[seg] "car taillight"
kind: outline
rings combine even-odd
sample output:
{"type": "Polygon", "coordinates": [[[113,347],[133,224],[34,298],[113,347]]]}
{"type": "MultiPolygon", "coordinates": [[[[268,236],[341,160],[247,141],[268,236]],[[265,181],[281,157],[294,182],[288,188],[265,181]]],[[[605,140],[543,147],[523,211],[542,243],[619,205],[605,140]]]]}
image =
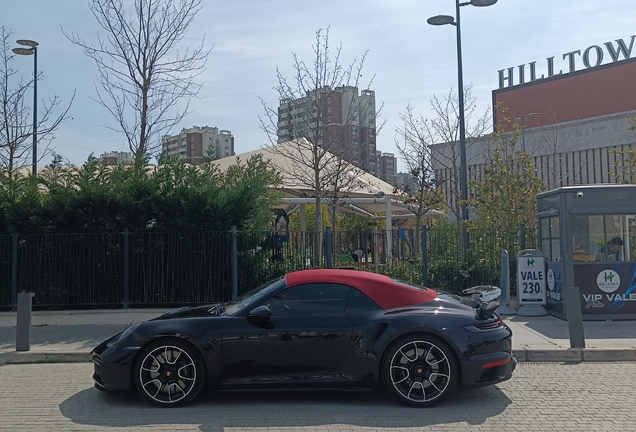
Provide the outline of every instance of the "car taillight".
{"type": "Polygon", "coordinates": [[[489,363],[482,366],[483,369],[487,369],[495,367],[497,367],[510,363],[511,359],[510,358],[506,358],[508,359],[505,359],[489,363]]]}
{"type": "Polygon", "coordinates": [[[503,322],[501,318],[499,316],[495,321],[491,321],[486,323],[476,324],[474,326],[479,329],[482,330],[489,330],[498,328],[503,326],[503,322]]]}

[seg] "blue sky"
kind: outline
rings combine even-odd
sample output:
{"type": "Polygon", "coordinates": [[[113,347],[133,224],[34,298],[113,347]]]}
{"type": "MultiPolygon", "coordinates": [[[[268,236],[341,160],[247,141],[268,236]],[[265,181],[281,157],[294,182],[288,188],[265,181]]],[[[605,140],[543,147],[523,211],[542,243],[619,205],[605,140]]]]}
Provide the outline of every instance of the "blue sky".
{"type": "MultiPolygon", "coordinates": [[[[200,98],[191,102],[192,113],[173,132],[194,126],[213,126],[233,132],[237,154],[263,147],[268,139],[259,126],[258,116],[263,114],[260,97],[274,107],[277,103],[275,70],[277,66],[289,77],[293,78],[292,53],[310,61],[316,29],[329,27],[332,46],[342,42],[342,63],[349,63],[368,50],[362,81],[365,85],[374,74],[373,86],[378,104],[384,103],[382,118],[387,124],[378,137],[377,150],[394,153],[395,128],[399,126],[399,114],[409,104],[425,116],[431,116],[429,100],[435,95],[442,97],[457,86],[456,28],[449,26],[429,26],[425,20],[434,15],[455,15],[454,0],[364,0],[305,2],[286,0],[251,0],[213,1],[205,0],[202,11],[192,24],[184,43],[196,44],[205,36],[206,45],[213,48],[209,56],[200,98]]],[[[632,35],[636,35],[636,2],[632,0],[500,0],[487,8],[461,7],[461,25],[464,83],[473,85],[482,112],[491,105],[492,91],[498,88],[498,70],[535,61],[541,74],[547,57],[554,56],[557,69],[568,69],[563,54],[622,38],[628,45],[632,35]]],[[[83,163],[90,154],[127,150],[123,136],[109,129],[116,126],[107,111],[94,101],[96,66],[81,51],[64,37],[62,30],[77,33],[86,40],[95,41],[98,28],[85,0],[23,0],[3,3],[0,24],[13,31],[15,39],[38,40],[38,69],[44,73],[44,79],[38,83],[38,100],[47,99],[57,95],[67,102],[77,92],[69,120],[61,125],[52,144],[57,152],[76,165],[83,163]]],[[[12,66],[26,77],[33,72],[32,58],[17,56],[12,66]]],[[[578,57],[577,69],[583,68],[582,59],[578,57]]],[[[39,165],[51,162],[49,157],[39,165]]],[[[636,57],[636,46],[631,56],[636,57]]]]}

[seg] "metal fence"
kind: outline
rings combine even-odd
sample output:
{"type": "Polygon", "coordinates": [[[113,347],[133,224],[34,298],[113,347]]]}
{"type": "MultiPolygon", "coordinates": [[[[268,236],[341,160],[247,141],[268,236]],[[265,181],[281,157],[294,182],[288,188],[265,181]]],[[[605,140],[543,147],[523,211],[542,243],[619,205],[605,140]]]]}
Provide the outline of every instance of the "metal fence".
{"type": "MultiPolygon", "coordinates": [[[[233,295],[232,272],[232,232],[129,233],[87,234],[0,235],[0,310],[8,310],[16,305],[16,292],[35,292],[34,309],[107,308],[136,307],[164,307],[229,300],[233,295]]],[[[435,228],[423,232],[411,230],[393,231],[391,246],[387,248],[386,233],[379,231],[318,233],[314,232],[238,232],[235,262],[237,266],[238,293],[242,293],[266,281],[295,270],[332,266],[337,267],[350,267],[382,273],[415,283],[426,280],[429,287],[454,292],[478,284],[500,284],[501,250],[508,249],[511,259],[511,276],[515,276],[516,255],[521,248],[536,248],[536,230],[507,233],[471,231],[469,254],[463,255],[458,230],[435,228]]]]}

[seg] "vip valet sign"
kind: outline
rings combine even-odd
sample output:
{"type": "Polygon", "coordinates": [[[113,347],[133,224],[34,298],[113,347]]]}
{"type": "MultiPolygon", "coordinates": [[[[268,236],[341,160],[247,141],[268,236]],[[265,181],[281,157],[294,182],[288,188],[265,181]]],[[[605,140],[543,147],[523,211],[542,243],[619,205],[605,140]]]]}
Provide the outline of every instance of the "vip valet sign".
{"type": "Polygon", "coordinates": [[[632,262],[613,262],[611,263],[600,263],[588,264],[575,267],[574,278],[575,285],[580,287],[582,306],[585,314],[593,314],[630,316],[633,320],[636,315],[636,265],[632,262]]]}
{"type": "Polygon", "coordinates": [[[593,68],[601,65],[608,57],[613,63],[630,58],[636,37],[634,34],[627,43],[622,39],[618,39],[613,42],[608,42],[602,43],[603,47],[599,45],[593,45],[582,51],[580,50],[571,51],[562,55],[562,62],[568,66],[566,70],[561,69],[555,73],[555,65],[554,56],[546,58],[545,68],[539,68],[545,72],[539,77],[537,75],[537,61],[530,62],[526,65],[521,65],[504,69],[498,71],[499,79],[499,88],[509,87],[527,82],[531,82],[547,78],[565,73],[569,73],[581,70],[580,65],[581,61],[585,69],[593,68]],[[517,73],[515,78],[515,68],[517,73]]]}
{"type": "Polygon", "coordinates": [[[519,305],[538,305],[542,306],[546,304],[546,273],[545,258],[542,252],[538,250],[522,250],[517,256],[517,296],[519,305]]]}

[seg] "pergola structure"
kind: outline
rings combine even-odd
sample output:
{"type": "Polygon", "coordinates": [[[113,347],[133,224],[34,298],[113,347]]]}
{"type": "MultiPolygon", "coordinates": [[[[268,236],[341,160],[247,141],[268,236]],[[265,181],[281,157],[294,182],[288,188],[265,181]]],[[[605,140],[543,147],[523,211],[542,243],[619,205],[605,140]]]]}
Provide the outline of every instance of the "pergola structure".
{"type": "MultiPolygon", "coordinates": [[[[302,138],[266,147],[237,155],[235,157],[216,160],[213,162],[223,171],[231,165],[236,164],[238,159],[244,161],[259,153],[265,160],[269,160],[281,172],[283,196],[278,207],[288,212],[292,209],[300,211],[301,231],[305,231],[305,204],[315,204],[315,189],[312,184],[314,173],[307,162],[312,161],[311,144],[302,138]],[[296,151],[293,158],[286,157],[296,151]]],[[[372,219],[385,219],[386,237],[387,244],[392,244],[391,218],[406,218],[414,216],[408,205],[404,203],[403,196],[391,185],[347,162],[344,168],[340,167],[339,171],[348,178],[345,182],[348,186],[346,191],[341,192],[342,197],[337,199],[338,204],[343,211],[349,211],[364,215],[372,219]],[[378,215],[384,212],[384,216],[378,215]]],[[[330,172],[335,164],[339,162],[335,156],[323,150],[324,154],[321,160],[325,163],[322,167],[325,173],[330,172]]],[[[324,191],[319,201],[326,204],[332,204],[333,199],[324,191]]],[[[444,216],[443,211],[433,210],[426,214],[430,217],[444,216]]]]}

